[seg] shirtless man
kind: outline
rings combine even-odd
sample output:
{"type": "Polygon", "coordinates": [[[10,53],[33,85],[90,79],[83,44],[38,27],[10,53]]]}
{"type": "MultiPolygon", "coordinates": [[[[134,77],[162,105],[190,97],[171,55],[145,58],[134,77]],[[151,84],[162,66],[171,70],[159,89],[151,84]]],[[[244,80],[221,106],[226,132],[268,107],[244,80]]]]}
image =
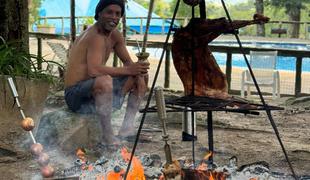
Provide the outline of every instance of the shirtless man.
{"type": "Polygon", "coordinates": [[[102,132],[103,133],[102,140],[104,144],[115,144],[119,143],[119,139],[114,136],[111,124],[111,114],[113,108],[119,109],[122,105],[124,97],[129,92],[127,107],[123,123],[118,133],[119,137],[126,137],[135,135],[134,119],[139,107],[141,100],[147,89],[146,74],[149,68],[149,63],[133,62],[126,48],[124,39],[121,34],[116,28],[124,12],[124,5],[123,0],[100,0],[96,8],[95,18],[97,22],[82,33],[74,42],[69,52],[68,64],[65,79],[65,99],[69,108],[74,112],[85,113],[97,113],[100,117],[102,132]],[[113,50],[123,63],[124,67],[110,67],[106,66],[109,55],[113,50]]]}

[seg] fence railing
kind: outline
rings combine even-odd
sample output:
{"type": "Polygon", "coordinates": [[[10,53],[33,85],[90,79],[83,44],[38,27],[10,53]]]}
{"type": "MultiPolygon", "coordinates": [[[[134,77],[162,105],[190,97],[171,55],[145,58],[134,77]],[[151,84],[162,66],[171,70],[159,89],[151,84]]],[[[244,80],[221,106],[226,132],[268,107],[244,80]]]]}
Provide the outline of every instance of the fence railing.
{"type": "MultiPolygon", "coordinates": [[[[278,36],[288,34],[289,25],[294,24],[300,24],[300,38],[306,39],[310,39],[310,22],[302,21],[270,21],[270,22],[266,24],[266,26],[271,28],[266,28],[266,34],[275,34],[278,36]]],[[[59,20],[61,24],[61,34],[64,34],[65,30],[64,31],[65,25],[65,20],[69,20],[71,18],[69,17],[41,17],[39,18],[40,22],[46,22],[49,20],[59,20]]],[[[93,16],[76,16],[76,25],[79,33],[79,31],[83,28],[78,28],[81,27],[87,20],[88,19],[93,19],[93,16]]],[[[144,34],[144,30],[143,26],[145,26],[147,17],[127,17],[127,19],[133,19],[139,21],[140,27],[140,34],[144,34]]],[[[166,22],[171,22],[171,18],[169,18],[153,17],[152,19],[162,20],[161,26],[161,30],[162,28],[161,34],[165,34],[165,28],[166,22]]],[[[178,17],[177,19],[176,17],[176,22],[180,25],[186,25],[189,20],[189,18],[185,17],[178,17]]],[[[247,35],[255,35],[254,32],[249,32],[252,33],[247,35]]]]}
{"type": "MultiPolygon", "coordinates": [[[[295,70],[295,85],[294,96],[301,96],[302,78],[302,63],[304,58],[310,58],[310,50],[297,50],[289,49],[275,48],[253,47],[244,47],[244,53],[248,54],[252,51],[274,51],[274,50],[278,51],[278,56],[292,57],[296,57],[295,70]]],[[[232,46],[218,45],[209,45],[212,52],[217,52],[226,53],[226,75],[228,83],[229,89],[231,92],[232,63],[232,54],[240,54],[240,50],[239,47],[232,46]]],[[[30,32],[30,36],[37,38],[38,43],[38,47],[37,54],[42,57],[42,39],[56,39],[69,40],[69,36],[67,35],[46,34],[42,33],[38,33],[30,32]]],[[[164,84],[165,88],[169,88],[170,75],[171,49],[171,43],[169,42],[166,50],[165,67],[164,84]]],[[[164,48],[164,42],[148,41],[147,47],[152,48],[164,48]]],[[[138,40],[132,40],[128,39],[126,44],[129,46],[137,46],[137,41],[138,40]]],[[[142,42],[143,41],[138,41],[141,45],[142,42]]]]}

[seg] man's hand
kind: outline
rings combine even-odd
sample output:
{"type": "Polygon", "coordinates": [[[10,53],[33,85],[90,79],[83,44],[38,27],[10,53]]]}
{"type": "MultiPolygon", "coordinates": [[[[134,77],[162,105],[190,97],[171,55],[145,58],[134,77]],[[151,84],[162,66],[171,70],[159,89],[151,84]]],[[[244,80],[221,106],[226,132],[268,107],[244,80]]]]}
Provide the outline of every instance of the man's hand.
{"type": "Polygon", "coordinates": [[[149,66],[150,65],[149,62],[145,61],[146,62],[136,62],[131,64],[127,66],[126,66],[128,73],[128,75],[133,75],[133,76],[137,75],[146,74],[148,72],[149,66]]]}

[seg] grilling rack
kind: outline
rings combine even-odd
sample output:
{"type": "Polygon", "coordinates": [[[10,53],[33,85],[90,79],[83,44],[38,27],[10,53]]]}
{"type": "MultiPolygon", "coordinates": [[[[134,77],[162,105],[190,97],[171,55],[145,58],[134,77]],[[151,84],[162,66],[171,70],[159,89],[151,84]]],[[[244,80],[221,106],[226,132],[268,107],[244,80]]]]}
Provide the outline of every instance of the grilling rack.
{"type": "MultiPolygon", "coordinates": [[[[263,111],[270,110],[270,111],[277,110],[284,110],[284,108],[276,106],[271,106],[267,105],[265,108],[263,104],[252,103],[244,99],[237,97],[232,97],[228,99],[220,99],[202,96],[195,96],[190,95],[176,98],[170,98],[165,100],[166,108],[166,112],[207,112],[208,141],[209,151],[214,152],[213,129],[213,116],[212,111],[218,111],[229,112],[247,114],[256,115],[260,115],[259,111],[263,111]]],[[[157,106],[150,106],[149,108],[140,110],[140,112],[144,112],[149,113],[157,112],[157,106]]],[[[213,164],[213,156],[211,155],[208,160],[210,164],[213,164]]]]}

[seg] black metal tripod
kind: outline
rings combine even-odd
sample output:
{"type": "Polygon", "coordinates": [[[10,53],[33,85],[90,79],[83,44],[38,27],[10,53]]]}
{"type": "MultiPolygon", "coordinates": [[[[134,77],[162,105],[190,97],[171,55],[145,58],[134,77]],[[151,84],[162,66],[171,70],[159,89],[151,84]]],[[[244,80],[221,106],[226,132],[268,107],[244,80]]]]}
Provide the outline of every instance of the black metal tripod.
{"type": "MultiPolygon", "coordinates": [[[[133,148],[132,152],[126,171],[124,179],[126,180],[127,175],[130,169],[131,164],[138,142],[139,138],[144,122],[147,112],[151,112],[149,107],[151,99],[154,89],[159,73],[160,68],[163,60],[164,54],[167,48],[169,39],[176,15],[181,0],[178,0],[175,9],[168,33],[164,44],[163,51],[160,58],[155,75],[148,98],[142,116],[133,148]]],[[[266,103],[258,85],[255,77],[239,38],[236,32],[233,32],[238,42],[241,51],[243,55],[250,73],[262,103],[260,110],[265,110],[267,114],[269,120],[279,142],[281,147],[289,166],[292,173],[293,177],[297,180],[297,177],[294,170],[292,165],[288,157],[287,153],[280,137],[279,132],[271,114],[271,110],[277,110],[277,108],[274,108],[266,104],[266,103]]],[[[207,120],[208,124],[208,140],[209,150],[213,152],[214,151],[213,140],[213,120],[212,111],[214,111],[214,107],[209,108],[209,110],[207,105],[204,110],[208,112],[208,116],[207,120]]],[[[195,72],[196,62],[195,60],[194,51],[192,51],[192,68],[193,66],[192,75],[192,97],[195,97],[194,91],[195,83],[195,72]]],[[[200,0],[199,6],[200,10],[200,18],[206,18],[205,0],[200,0]]],[[[192,136],[194,133],[194,112],[198,110],[188,104],[180,106],[190,107],[192,108],[191,112],[192,122],[192,136]]],[[[230,24],[232,24],[232,21],[230,17],[229,13],[226,7],[224,0],[221,0],[223,7],[225,11],[230,24]]],[[[194,165],[195,165],[195,140],[193,137],[192,144],[192,153],[194,165]]],[[[194,7],[192,7],[192,15],[194,18],[194,7]]],[[[213,162],[212,156],[210,156],[209,161],[213,162]]],[[[179,111],[183,110],[183,112],[186,108],[180,109],[179,111]]],[[[228,110],[229,111],[235,112],[233,110],[228,110]]],[[[248,109],[246,112],[250,112],[248,109]]],[[[226,111],[228,109],[223,109],[226,111]]],[[[243,110],[239,112],[244,112],[243,110]]]]}

